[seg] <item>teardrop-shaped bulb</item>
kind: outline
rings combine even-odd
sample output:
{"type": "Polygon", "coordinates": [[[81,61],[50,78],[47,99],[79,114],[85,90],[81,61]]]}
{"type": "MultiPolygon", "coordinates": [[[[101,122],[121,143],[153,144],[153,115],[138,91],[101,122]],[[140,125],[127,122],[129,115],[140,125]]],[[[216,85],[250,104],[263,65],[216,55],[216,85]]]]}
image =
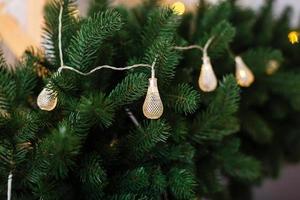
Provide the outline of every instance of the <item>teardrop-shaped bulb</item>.
{"type": "Polygon", "coordinates": [[[248,87],[253,83],[255,79],[253,74],[252,72],[246,65],[240,56],[236,56],[238,57],[235,57],[236,67],[236,79],[238,84],[243,87],[248,87]]]}
{"type": "Polygon", "coordinates": [[[215,90],[217,86],[217,79],[212,67],[209,57],[204,57],[203,60],[203,65],[202,65],[200,74],[199,81],[198,81],[200,89],[205,92],[210,92],[215,90]]]}
{"type": "Polygon", "coordinates": [[[266,70],[266,74],[268,75],[272,75],[277,72],[280,67],[280,66],[279,62],[273,59],[272,59],[267,63],[266,70]]]}
{"type": "Polygon", "coordinates": [[[157,79],[152,77],[152,78],[149,79],[149,84],[147,93],[143,106],[143,112],[146,118],[147,117],[149,119],[157,119],[161,117],[163,113],[163,106],[158,89],[157,84],[157,79]]]}
{"type": "Polygon", "coordinates": [[[46,88],[44,88],[38,96],[37,100],[37,104],[40,109],[43,110],[47,111],[51,111],[56,107],[57,103],[57,93],[50,89],[46,88]]]}

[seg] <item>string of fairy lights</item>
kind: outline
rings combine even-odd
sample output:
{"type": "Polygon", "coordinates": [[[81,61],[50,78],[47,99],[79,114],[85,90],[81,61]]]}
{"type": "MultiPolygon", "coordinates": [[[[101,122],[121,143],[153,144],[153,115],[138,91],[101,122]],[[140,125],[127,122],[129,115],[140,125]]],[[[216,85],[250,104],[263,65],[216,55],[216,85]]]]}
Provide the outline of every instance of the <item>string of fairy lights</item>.
{"type": "MultiPolygon", "coordinates": [[[[158,119],[162,116],[164,109],[162,101],[160,96],[157,82],[159,82],[155,76],[155,68],[157,60],[156,57],[152,63],[153,64],[136,64],[124,67],[117,67],[106,65],[99,66],[86,73],[79,70],[73,67],[68,66],[64,64],[62,49],[62,19],[63,7],[61,4],[59,15],[59,24],[58,39],[60,66],[55,74],[60,74],[67,70],[74,72],[83,76],[87,76],[92,74],[101,69],[109,69],[117,71],[122,71],[140,67],[145,67],[151,69],[151,76],[149,79],[149,84],[142,110],[145,117],[149,119],[158,119]]],[[[218,81],[212,66],[210,58],[208,54],[208,50],[211,44],[214,40],[216,36],[212,36],[203,47],[196,45],[185,46],[185,47],[176,46],[172,49],[180,51],[193,50],[200,50],[202,53],[202,59],[203,63],[200,69],[200,74],[198,82],[199,88],[204,92],[213,92],[217,87],[218,81]]],[[[240,56],[234,56],[235,66],[235,76],[238,84],[242,87],[249,87],[254,82],[255,78],[253,73],[240,56]]],[[[37,104],[41,110],[48,111],[54,110],[58,101],[58,93],[51,89],[51,83],[48,83],[39,94],[37,98],[37,104]]],[[[171,6],[175,14],[180,15],[184,14],[185,10],[185,5],[181,2],[177,1],[171,6]]],[[[277,71],[279,67],[279,63],[275,60],[270,60],[267,65],[267,74],[271,75],[277,71]]],[[[300,32],[293,31],[289,33],[288,37],[291,43],[294,44],[299,42],[299,38],[300,32]]],[[[12,181],[13,175],[10,171],[8,178],[7,199],[11,200],[12,181]]],[[[125,109],[129,116],[137,127],[139,123],[129,109],[125,109]]]]}
{"type": "MultiPolygon", "coordinates": [[[[90,75],[95,72],[104,68],[119,71],[127,70],[140,67],[146,67],[151,68],[151,76],[149,79],[149,83],[147,92],[143,106],[142,110],[145,117],[149,119],[159,119],[162,115],[164,110],[162,101],[160,97],[157,81],[157,79],[155,76],[155,72],[156,58],[152,64],[135,64],[130,66],[122,67],[117,67],[106,65],[99,66],[86,73],[79,70],[73,67],[67,66],[64,63],[62,49],[62,17],[63,7],[61,4],[59,15],[58,39],[60,66],[56,73],[59,74],[63,72],[63,70],[69,70],[81,75],[86,76],[90,75]]],[[[182,47],[175,46],[174,49],[177,50],[182,51],[194,49],[201,50],[203,54],[202,59],[203,63],[201,67],[200,74],[198,82],[200,89],[204,92],[210,92],[214,91],[217,87],[218,81],[212,66],[210,58],[208,55],[208,49],[215,38],[213,35],[206,43],[204,47],[198,45],[194,45],[182,47]]],[[[49,82],[38,96],[37,100],[37,104],[41,110],[52,111],[56,107],[58,99],[58,93],[52,90],[49,82]]],[[[247,66],[240,56],[235,56],[236,70],[236,78],[239,85],[243,87],[249,87],[254,81],[254,76],[251,70],[247,66]]],[[[172,8],[176,14],[180,15],[184,13],[183,4],[174,3],[172,8]]]]}
{"type": "MultiPolygon", "coordinates": [[[[143,106],[143,113],[146,118],[151,119],[159,119],[163,113],[163,104],[158,90],[157,79],[155,76],[155,72],[156,58],[152,64],[136,64],[124,67],[116,67],[107,65],[99,66],[86,73],[79,70],[73,67],[67,66],[64,63],[62,51],[61,35],[62,27],[62,14],[63,8],[61,5],[59,16],[59,34],[58,32],[59,52],[60,66],[57,72],[59,74],[65,70],[69,70],[84,76],[87,76],[95,72],[104,68],[119,71],[127,70],[139,67],[146,67],[151,68],[151,76],[149,79],[149,83],[147,92],[143,106]]],[[[217,87],[218,81],[212,66],[210,58],[208,55],[208,49],[216,36],[212,36],[206,43],[204,47],[197,45],[193,45],[182,47],[175,46],[173,49],[181,51],[191,50],[194,49],[202,51],[202,59],[203,63],[200,69],[200,74],[198,82],[199,88],[204,92],[213,92],[217,87]]],[[[242,87],[249,87],[255,81],[255,77],[253,73],[243,60],[241,56],[234,56],[235,66],[235,76],[238,84],[242,87]]],[[[58,96],[57,92],[50,89],[50,84],[49,82],[43,90],[42,90],[37,99],[37,104],[42,110],[51,111],[56,107],[58,99],[57,96],[58,96]]],[[[279,67],[279,63],[275,60],[270,60],[267,65],[266,74],[271,75],[277,71],[279,67]]],[[[171,6],[175,14],[180,15],[184,14],[185,10],[185,5],[181,2],[176,2],[171,6]]],[[[293,31],[287,36],[292,44],[299,42],[298,37],[300,33],[293,31]]]]}
{"type": "MultiPolygon", "coordinates": [[[[147,94],[143,106],[143,112],[145,116],[149,119],[156,119],[160,118],[163,113],[163,106],[158,89],[157,84],[157,80],[155,76],[156,57],[151,66],[148,64],[136,64],[120,68],[112,66],[106,65],[99,66],[86,73],[80,71],[72,67],[65,65],[64,62],[62,50],[62,19],[63,7],[61,4],[59,13],[58,42],[59,52],[60,66],[56,73],[59,74],[63,72],[63,70],[69,70],[84,76],[87,76],[92,74],[99,70],[104,69],[109,69],[118,71],[129,70],[135,68],[142,67],[146,67],[151,68],[151,76],[149,79],[149,84],[147,94]]],[[[56,107],[58,99],[57,96],[58,96],[57,92],[51,89],[50,82],[41,92],[38,96],[37,100],[37,104],[41,110],[52,111],[56,107]]]]}

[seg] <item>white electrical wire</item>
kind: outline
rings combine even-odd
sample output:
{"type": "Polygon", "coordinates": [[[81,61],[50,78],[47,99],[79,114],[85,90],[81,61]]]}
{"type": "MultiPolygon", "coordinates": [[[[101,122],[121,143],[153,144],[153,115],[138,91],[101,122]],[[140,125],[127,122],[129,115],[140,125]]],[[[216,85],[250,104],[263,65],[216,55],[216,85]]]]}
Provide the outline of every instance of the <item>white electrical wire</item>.
{"type": "Polygon", "coordinates": [[[63,56],[62,49],[62,19],[63,7],[62,5],[60,6],[59,19],[58,35],[59,48],[60,64],[60,66],[64,66],[63,56]]]}
{"type": "Polygon", "coordinates": [[[213,36],[210,38],[209,39],[206,43],[203,49],[203,59],[207,57],[208,57],[208,52],[207,54],[208,50],[208,49],[215,37],[213,36]]]}
{"type": "Polygon", "coordinates": [[[179,50],[186,50],[197,49],[202,51],[203,53],[203,57],[207,57],[207,53],[208,49],[215,37],[213,36],[210,38],[209,38],[204,47],[202,47],[198,45],[192,45],[183,47],[179,46],[176,46],[172,49],[179,50]]]}
{"type": "Polygon", "coordinates": [[[10,172],[8,178],[7,194],[7,200],[11,200],[11,196],[12,186],[12,180],[13,176],[12,172],[10,172]]]}
{"type": "Polygon", "coordinates": [[[184,47],[176,46],[173,48],[176,50],[187,50],[194,49],[198,49],[202,51],[203,51],[203,48],[201,46],[197,45],[191,45],[189,46],[184,47]]]}
{"type": "Polygon", "coordinates": [[[125,110],[127,114],[136,127],[139,127],[140,125],[138,121],[131,111],[129,110],[131,109],[127,108],[125,110]]]}
{"type": "Polygon", "coordinates": [[[99,66],[86,73],[72,67],[64,65],[62,49],[62,21],[63,7],[61,4],[60,8],[59,17],[59,22],[58,41],[60,61],[60,65],[61,65],[58,69],[58,73],[61,73],[63,69],[64,70],[69,70],[77,73],[81,75],[86,76],[90,75],[95,72],[104,68],[118,71],[129,70],[133,68],[142,67],[148,67],[152,69],[152,73],[154,71],[154,67],[156,62],[156,58],[154,61],[152,65],[146,64],[135,64],[130,66],[122,67],[122,68],[106,65],[99,66]]]}
{"type": "Polygon", "coordinates": [[[133,68],[142,67],[150,67],[151,69],[151,65],[147,64],[136,64],[134,65],[128,66],[121,68],[116,67],[107,65],[99,66],[86,73],[80,71],[72,67],[66,66],[61,66],[58,70],[59,74],[60,72],[61,74],[62,70],[68,70],[73,71],[81,75],[86,76],[90,75],[95,72],[101,69],[107,68],[105,69],[110,69],[118,71],[128,70],[133,68]]]}

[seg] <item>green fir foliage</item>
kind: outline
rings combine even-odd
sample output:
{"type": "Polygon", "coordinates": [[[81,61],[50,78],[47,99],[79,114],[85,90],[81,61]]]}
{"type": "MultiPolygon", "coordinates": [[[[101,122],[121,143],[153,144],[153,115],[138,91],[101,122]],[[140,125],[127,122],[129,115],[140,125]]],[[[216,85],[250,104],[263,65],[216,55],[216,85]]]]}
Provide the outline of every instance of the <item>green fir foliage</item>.
{"type": "Polygon", "coordinates": [[[269,176],[277,177],[282,161],[300,161],[299,136],[300,89],[299,46],[289,44],[286,38],[289,28],[289,14],[287,9],[277,20],[272,17],[273,0],[267,1],[263,9],[257,14],[250,10],[239,7],[234,1],[227,1],[212,6],[202,0],[196,13],[187,13],[180,17],[173,13],[172,9],[160,6],[159,1],[147,1],[135,8],[114,7],[106,0],[93,0],[86,17],[80,17],[74,0],[51,0],[45,7],[45,21],[43,43],[45,52],[29,48],[16,66],[9,66],[0,50],[0,199],[6,199],[7,177],[11,171],[13,175],[12,199],[25,200],[39,199],[48,200],[160,200],[237,199],[238,194],[248,199],[250,187],[269,176]],[[155,73],[161,98],[164,106],[164,113],[159,120],[145,119],[142,110],[151,72],[149,67],[135,68],[126,72],[104,69],[86,77],[67,70],[56,73],[60,63],[58,44],[58,18],[61,6],[63,7],[62,18],[62,52],[65,65],[87,72],[100,65],[109,65],[121,67],[139,63],[151,65],[156,60],[155,73]],[[208,52],[219,81],[218,88],[209,94],[199,90],[198,83],[202,52],[197,50],[179,51],[173,47],[192,44],[204,45],[210,37],[214,38],[208,52]],[[233,54],[240,55],[255,75],[255,82],[248,88],[240,88],[235,81],[233,54]],[[58,104],[52,112],[40,111],[35,99],[45,86],[57,92],[58,104]],[[280,68],[271,75],[265,72],[270,61],[277,62],[280,68]]]}

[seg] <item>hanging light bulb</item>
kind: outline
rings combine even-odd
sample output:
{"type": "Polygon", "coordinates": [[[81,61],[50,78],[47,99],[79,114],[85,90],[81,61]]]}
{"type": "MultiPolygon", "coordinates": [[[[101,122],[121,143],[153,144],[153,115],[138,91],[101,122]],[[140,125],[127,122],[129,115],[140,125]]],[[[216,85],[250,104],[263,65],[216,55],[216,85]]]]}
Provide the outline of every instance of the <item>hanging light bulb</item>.
{"type": "Polygon", "coordinates": [[[157,79],[155,78],[155,74],[154,65],[153,63],[152,70],[152,74],[150,79],[149,80],[149,84],[147,93],[143,106],[143,113],[146,118],[151,119],[157,119],[161,117],[163,113],[163,106],[158,89],[157,84],[157,79]]]}
{"type": "Polygon", "coordinates": [[[280,67],[280,66],[279,62],[273,59],[272,59],[267,63],[266,70],[266,74],[268,75],[272,75],[277,72],[280,67]]]}
{"type": "Polygon", "coordinates": [[[56,107],[57,103],[57,93],[54,91],[45,87],[38,96],[37,100],[37,104],[40,109],[43,110],[47,111],[51,111],[56,107]]]}
{"type": "Polygon", "coordinates": [[[238,84],[243,87],[248,87],[253,83],[255,79],[253,74],[252,72],[246,65],[240,56],[236,56],[235,58],[236,66],[236,79],[238,84]]]}
{"type": "Polygon", "coordinates": [[[217,86],[217,79],[212,67],[209,57],[205,55],[203,58],[203,65],[202,65],[200,74],[199,81],[198,81],[200,89],[205,92],[210,92],[215,90],[217,86]]]}

